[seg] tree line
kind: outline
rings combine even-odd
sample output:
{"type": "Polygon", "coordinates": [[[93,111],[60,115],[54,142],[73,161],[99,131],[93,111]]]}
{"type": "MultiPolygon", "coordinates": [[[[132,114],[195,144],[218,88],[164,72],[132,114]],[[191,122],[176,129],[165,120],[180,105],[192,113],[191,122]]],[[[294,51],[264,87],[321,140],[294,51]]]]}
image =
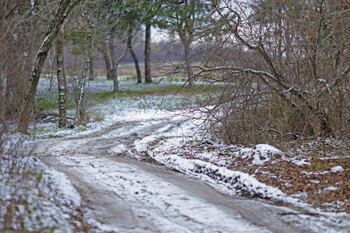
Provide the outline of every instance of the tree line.
{"type": "Polygon", "coordinates": [[[151,27],[157,27],[165,30],[180,42],[185,57],[184,61],[172,64],[172,72],[186,74],[188,86],[193,87],[197,79],[220,87],[221,91],[214,100],[214,107],[206,109],[207,122],[212,132],[230,143],[255,143],[268,140],[273,141],[321,136],[328,137],[348,138],[350,133],[349,120],[349,86],[350,2],[346,0],[252,0],[246,1],[232,0],[146,0],[142,1],[126,0],[62,0],[58,1],[42,0],[5,0],[0,3],[1,25],[0,29],[1,83],[0,120],[3,130],[7,131],[6,118],[18,118],[18,132],[26,133],[35,102],[35,94],[44,63],[50,51],[55,51],[59,94],[60,127],[65,127],[65,96],[66,90],[64,66],[64,49],[68,42],[72,45],[72,53],[82,56],[80,87],[78,102],[76,121],[80,121],[83,116],[84,88],[87,79],[93,79],[94,52],[99,51],[103,56],[107,78],[113,80],[115,92],[119,90],[118,67],[127,54],[131,55],[134,61],[138,82],[142,82],[141,72],[133,46],[136,36],[142,31],[144,42],[145,82],[152,82],[150,61],[151,45],[151,27]],[[116,53],[116,41],[126,43],[122,52],[116,53]]]}

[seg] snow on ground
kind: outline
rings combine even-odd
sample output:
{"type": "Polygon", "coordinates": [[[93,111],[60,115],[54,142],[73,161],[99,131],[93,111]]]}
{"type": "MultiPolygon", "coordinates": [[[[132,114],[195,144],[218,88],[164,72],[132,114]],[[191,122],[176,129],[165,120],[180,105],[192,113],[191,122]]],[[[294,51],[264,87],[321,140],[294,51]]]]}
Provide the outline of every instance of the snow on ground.
{"type": "MultiPolygon", "coordinates": [[[[223,162],[213,153],[208,152],[204,153],[197,153],[195,158],[190,159],[179,156],[179,152],[182,154],[187,152],[181,149],[181,148],[196,137],[196,132],[199,132],[198,128],[203,122],[199,120],[192,120],[184,119],[180,121],[181,117],[176,117],[169,120],[182,123],[170,129],[169,125],[156,131],[151,135],[140,140],[134,142],[136,149],[140,152],[147,150],[147,152],[152,158],[165,165],[176,169],[185,173],[196,174],[201,174],[202,178],[208,179],[208,177],[213,178],[215,183],[225,184],[226,187],[230,187],[230,193],[239,194],[242,190],[249,193],[253,196],[259,196],[264,198],[287,199],[288,197],[279,190],[275,188],[266,186],[248,174],[227,169],[223,166],[216,166],[212,162],[223,162]],[[149,144],[158,139],[163,139],[157,144],[149,148],[149,144]]],[[[236,156],[245,159],[253,159],[252,164],[260,164],[271,159],[273,155],[283,153],[279,150],[269,145],[261,144],[253,148],[237,147],[237,152],[231,156],[236,156]]],[[[194,118],[199,118],[198,115],[194,118]]]]}
{"type": "Polygon", "coordinates": [[[47,167],[36,158],[31,156],[23,156],[9,154],[7,155],[1,155],[0,164],[0,202],[2,203],[0,209],[0,229],[11,229],[17,231],[39,231],[46,232],[55,230],[55,232],[75,232],[83,229],[81,217],[84,213],[81,212],[82,206],[80,195],[72,185],[65,175],[47,167]]]}
{"type": "MultiPolygon", "coordinates": [[[[190,176],[201,180],[223,193],[235,196],[245,196],[265,198],[299,207],[301,212],[305,212],[305,216],[294,216],[286,215],[284,218],[288,221],[294,222],[294,224],[306,224],[298,218],[307,218],[312,227],[307,224],[301,227],[304,229],[311,229],[315,232],[325,231],[326,232],[347,232],[347,230],[338,230],[329,226],[341,226],[347,228],[349,223],[340,219],[350,217],[344,212],[337,213],[331,212],[326,212],[320,208],[316,208],[309,204],[294,196],[290,196],[284,193],[278,188],[272,187],[260,182],[252,175],[242,172],[228,169],[226,161],[214,151],[208,151],[204,152],[196,151],[189,156],[185,155],[190,151],[186,151],[187,146],[201,136],[197,134],[198,125],[202,125],[201,121],[186,120],[169,130],[165,127],[160,129],[152,135],[134,142],[140,153],[146,151],[149,156],[168,167],[182,172],[190,176]],[[159,143],[151,143],[157,141],[159,143]]],[[[252,148],[248,148],[236,146],[229,146],[222,144],[216,144],[217,147],[225,148],[232,147],[235,152],[227,156],[236,157],[250,161],[252,165],[258,165],[277,157],[289,161],[280,150],[272,146],[263,144],[257,145],[252,148]]],[[[340,166],[333,168],[333,172],[341,172],[342,168],[340,166]]],[[[324,190],[337,190],[332,186],[324,190]]],[[[299,215],[300,212],[295,212],[290,215],[299,215]]]]}
{"type": "MultiPolygon", "coordinates": [[[[258,181],[253,177],[248,174],[236,171],[229,170],[224,166],[218,166],[213,164],[213,162],[219,162],[219,158],[213,153],[208,152],[204,153],[197,153],[195,158],[190,159],[180,156],[187,152],[181,148],[196,137],[195,134],[198,130],[198,126],[202,124],[202,121],[187,120],[179,126],[168,131],[163,128],[159,130],[150,136],[138,141],[135,141],[135,145],[139,152],[146,150],[150,156],[159,162],[169,167],[174,168],[185,173],[190,174],[215,184],[219,183],[221,187],[225,186],[227,193],[227,187],[230,194],[238,195],[243,191],[250,193],[253,196],[258,196],[264,198],[274,198],[278,200],[288,199],[289,197],[276,188],[270,187],[258,181]],[[161,142],[150,148],[147,147],[151,142],[162,137],[161,142]]],[[[229,156],[238,156],[244,159],[252,159],[254,163],[262,163],[266,160],[270,160],[271,156],[283,152],[269,145],[261,144],[251,148],[240,147],[235,154],[229,156]]]]}
{"type": "MultiPolygon", "coordinates": [[[[106,103],[96,105],[89,109],[91,115],[98,113],[103,116],[104,121],[90,123],[80,132],[72,130],[61,131],[50,133],[53,135],[66,136],[64,135],[88,134],[118,122],[124,122],[137,121],[140,129],[148,124],[153,124],[161,120],[169,120],[169,125],[158,130],[149,136],[135,141],[134,144],[137,152],[148,151],[150,156],[162,163],[186,173],[196,174],[204,179],[210,180],[214,183],[220,182],[220,186],[230,187],[231,192],[238,194],[242,191],[247,192],[253,196],[272,198],[289,202],[299,202],[296,200],[286,195],[276,188],[273,188],[258,181],[252,176],[245,173],[230,170],[226,168],[230,163],[214,152],[206,152],[198,153],[191,159],[178,156],[178,152],[184,153],[185,151],[179,149],[195,138],[203,138],[198,128],[202,123],[199,113],[185,112],[178,110],[184,107],[193,106],[193,101],[189,100],[184,105],[184,97],[180,95],[175,96],[171,95],[159,96],[150,95],[150,96],[123,97],[111,99],[106,103]],[[150,144],[157,141],[161,142],[150,148],[150,144]]],[[[297,164],[301,166],[310,164],[307,159],[299,158],[291,158],[284,155],[280,150],[269,145],[261,144],[251,148],[218,144],[217,147],[224,149],[229,147],[235,152],[226,156],[238,158],[249,161],[253,165],[260,165],[269,162],[279,156],[285,160],[297,164]]],[[[111,91],[111,82],[97,79],[97,81],[89,84],[88,89],[102,91],[111,91]]],[[[141,85],[135,85],[133,82],[121,80],[121,90],[139,90],[145,87],[141,85]]],[[[114,147],[110,150],[117,154],[122,153],[129,150],[122,144],[114,147]]],[[[341,168],[334,168],[333,171],[341,172],[341,168]]],[[[140,158],[139,153],[134,153],[135,158],[140,158]]],[[[113,137],[113,135],[107,134],[102,137],[113,137]]],[[[125,132],[118,132],[120,136],[125,132]]]]}
{"type": "MultiPolygon", "coordinates": [[[[262,228],[250,224],[239,216],[231,215],[214,206],[171,183],[153,174],[144,171],[135,165],[124,163],[116,163],[104,157],[96,158],[92,167],[91,162],[92,158],[76,156],[74,160],[73,164],[89,175],[89,179],[96,183],[107,187],[112,190],[125,200],[133,204],[132,209],[135,215],[152,223],[155,227],[163,232],[211,232],[215,231],[222,232],[229,232],[233,229],[237,232],[269,232],[262,228]]],[[[68,165],[73,162],[69,159],[60,158],[62,162],[68,165]]]]}
{"type": "MultiPolygon", "coordinates": [[[[195,97],[185,97],[181,95],[155,95],[125,96],[121,95],[116,98],[109,99],[106,103],[97,104],[91,107],[87,110],[91,120],[87,125],[78,127],[71,129],[57,129],[57,122],[52,121],[30,125],[29,132],[36,138],[47,138],[64,137],[77,134],[81,135],[90,133],[93,130],[97,131],[102,128],[107,127],[116,122],[131,121],[139,121],[164,119],[179,113],[174,113],[174,109],[182,109],[186,107],[194,106],[195,97]]],[[[146,89],[154,89],[168,85],[168,80],[163,83],[155,84],[138,84],[137,86],[133,80],[127,80],[120,79],[120,91],[129,90],[136,91],[146,89]]],[[[87,91],[100,93],[112,91],[113,84],[112,81],[103,79],[103,77],[97,77],[95,81],[87,83],[87,91]]],[[[42,78],[39,83],[38,89],[45,97],[49,91],[51,94],[56,92],[56,88],[51,88],[48,92],[48,86],[56,87],[55,81],[46,78],[42,78]]],[[[74,118],[75,111],[71,109],[68,113],[68,117],[74,118]]],[[[57,114],[57,109],[53,111],[57,114]]]]}
{"type": "MultiPolygon", "coordinates": [[[[87,134],[100,130],[113,124],[133,121],[138,122],[140,129],[146,125],[154,124],[159,121],[168,121],[169,124],[157,130],[150,135],[135,141],[135,157],[139,158],[141,153],[147,151],[148,155],[159,162],[169,167],[174,168],[182,172],[205,181],[221,191],[233,195],[247,194],[254,196],[273,199],[306,207],[309,211],[319,213],[321,212],[301,202],[296,198],[290,197],[277,188],[265,185],[249,174],[237,171],[230,170],[225,167],[229,165],[222,157],[209,151],[197,154],[194,158],[187,158],[178,154],[187,152],[180,149],[192,140],[203,137],[197,129],[203,122],[199,120],[194,121],[190,118],[201,118],[179,110],[185,104],[182,96],[153,96],[113,98],[106,103],[95,105],[89,109],[89,114],[102,116],[104,120],[90,123],[83,127],[78,127],[74,129],[58,129],[54,123],[45,123],[37,124],[32,130],[37,138],[50,137],[63,137],[87,134]]],[[[33,188],[31,193],[25,193],[28,197],[27,207],[18,203],[18,208],[14,211],[12,217],[23,215],[27,216],[23,225],[28,229],[39,230],[53,227],[62,232],[72,232],[77,228],[81,227],[78,222],[68,216],[80,215],[78,209],[81,208],[80,196],[64,175],[49,168],[33,157],[5,156],[1,157],[1,171],[0,178],[1,184],[0,197],[2,201],[9,204],[17,200],[18,195],[23,195],[29,187],[33,188]],[[11,182],[21,184],[18,180],[10,180],[11,173],[8,169],[9,161],[19,160],[18,166],[27,165],[20,168],[20,179],[30,173],[32,180],[23,187],[7,184],[11,182]],[[37,210],[45,212],[37,220],[36,215],[37,210]]],[[[286,158],[280,150],[269,145],[260,144],[252,148],[233,146],[235,153],[226,156],[232,156],[250,161],[255,165],[260,165],[270,161],[278,155],[285,159],[290,159],[293,163],[307,164],[307,161],[286,158]]],[[[88,86],[90,90],[110,91],[111,83],[99,80],[88,86]]],[[[128,148],[121,143],[110,150],[117,154],[125,152],[128,148]]],[[[8,213],[8,205],[3,205],[0,210],[1,217],[5,218],[8,213]]],[[[38,89],[47,87],[51,82],[43,78],[38,89]]],[[[141,86],[132,85],[121,82],[121,88],[141,88],[141,86]]],[[[331,172],[340,172],[345,169],[339,166],[332,168],[331,172]]],[[[13,228],[18,229],[22,224],[17,221],[13,221],[13,228]]],[[[114,136],[109,134],[101,136],[106,138],[114,136]]],[[[219,143],[218,147],[229,147],[219,143]]],[[[335,187],[330,186],[327,190],[334,190],[335,187]]],[[[136,192],[131,184],[129,189],[136,192]]],[[[103,180],[103,175],[99,174],[99,179],[103,180]]],[[[113,132],[121,135],[126,132],[113,132]]],[[[116,181],[111,180],[113,186],[116,181]]],[[[85,169],[90,169],[87,165],[85,169]]]]}
{"type": "Polygon", "coordinates": [[[339,172],[343,172],[344,170],[345,169],[341,166],[338,166],[334,167],[329,171],[335,173],[339,172]]]}

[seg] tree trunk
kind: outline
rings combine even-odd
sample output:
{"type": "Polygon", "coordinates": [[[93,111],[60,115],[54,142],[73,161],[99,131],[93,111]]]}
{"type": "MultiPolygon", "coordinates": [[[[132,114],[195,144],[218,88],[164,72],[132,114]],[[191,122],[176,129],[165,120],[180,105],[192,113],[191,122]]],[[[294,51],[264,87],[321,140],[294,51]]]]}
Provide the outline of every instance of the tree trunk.
{"type": "Polygon", "coordinates": [[[117,66],[119,65],[116,65],[116,66],[112,68],[111,72],[113,79],[113,92],[118,92],[119,90],[119,84],[117,72],[117,66]]]}
{"type": "Polygon", "coordinates": [[[88,74],[89,80],[94,80],[94,59],[92,51],[93,48],[91,36],[89,36],[89,40],[88,57],[88,65],[87,63],[88,67],[89,75],[88,74]]]}
{"type": "Polygon", "coordinates": [[[5,119],[5,112],[6,106],[7,106],[5,102],[6,98],[5,96],[6,90],[6,78],[4,77],[0,77],[0,124],[2,124],[2,131],[0,131],[1,132],[7,133],[9,130],[8,126],[5,119]]]}
{"type": "Polygon", "coordinates": [[[106,68],[106,72],[107,80],[113,80],[112,68],[111,59],[108,53],[107,44],[107,42],[104,42],[102,45],[101,52],[102,52],[105,63],[106,68]]]}
{"type": "Polygon", "coordinates": [[[118,92],[119,90],[119,83],[117,75],[117,67],[118,65],[116,59],[116,55],[114,50],[113,41],[114,43],[113,37],[114,39],[114,33],[111,33],[110,37],[109,38],[109,50],[111,58],[112,65],[111,68],[111,76],[113,81],[114,87],[113,85],[113,90],[114,92],[118,92]]]}
{"type": "Polygon", "coordinates": [[[137,83],[142,83],[141,71],[140,68],[137,56],[136,55],[133,50],[132,45],[132,40],[133,34],[132,36],[133,30],[132,26],[131,28],[130,26],[128,36],[127,46],[133,59],[135,66],[135,67],[137,74],[137,83]]]}
{"type": "Polygon", "coordinates": [[[146,26],[145,33],[145,50],[144,52],[145,56],[144,60],[145,70],[145,83],[152,83],[151,72],[150,54],[151,52],[151,22],[152,21],[148,20],[146,22],[145,28],[146,26]]]}
{"type": "Polygon", "coordinates": [[[32,73],[30,77],[28,90],[25,95],[24,100],[24,104],[21,111],[18,125],[17,130],[22,133],[27,133],[27,129],[29,124],[30,117],[33,110],[35,98],[37,87],[43,66],[48,54],[48,52],[52,45],[52,43],[65,19],[70,11],[80,0],[76,0],[74,4],[71,5],[71,0],[61,0],[60,4],[51,26],[49,29],[47,34],[42,44],[39,49],[36,58],[32,71],[32,73]]]}
{"type": "Polygon", "coordinates": [[[114,92],[118,92],[119,90],[119,83],[117,74],[117,70],[119,65],[123,59],[127,56],[129,50],[128,46],[126,49],[123,55],[122,55],[117,59],[116,60],[116,55],[114,50],[113,43],[114,33],[111,33],[111,35],[109,39],[109,46],[112,63],[111,76],[112,74],[114,87],[113,90],[114,92]]]}
{"type": "Polygon", "coordinates": [[[186,70],[187,75],[187,79],[189,86],[190,87],[194,87],[193,73],[191,65],[192,65],[191,58],[191,43],[187,41],[184,41],[183,43],[185,52],[186,70]]]}
{"type": "Polygon", "coordinates": [[[76,113],[75,120],[76,125],[82,125],[86,123],[87,122],[86,115],[85,93],[85,88],[87,76],[88,68],[88,59],[87,57],[84,65],[81,79],[79,81],[79,97],[78,97],[76,113]]]}
{"type": "Polygon", "coordinates": [[[321,122],[320,126],[321,136],[324,137],[335,136],[331,126],[330,121],[329,115],[323,112],[321,114],[321,122]]]}
{"type": "Polygon", "coordinates": [[[66,80],[64,66],[64,29],[63,24],[60,31],[59,31],[56,43],[57,75],[58,84],[59,106],[59,128],[67,127],[66,126],[66,80]]]}
{"type": "Polygon", "coordinates": [[[87,60],[88,64],[89,76],[89,80],[94,80],[94,60],[92,55],[90,51],[88,57],[88,62],[87,60]]]}

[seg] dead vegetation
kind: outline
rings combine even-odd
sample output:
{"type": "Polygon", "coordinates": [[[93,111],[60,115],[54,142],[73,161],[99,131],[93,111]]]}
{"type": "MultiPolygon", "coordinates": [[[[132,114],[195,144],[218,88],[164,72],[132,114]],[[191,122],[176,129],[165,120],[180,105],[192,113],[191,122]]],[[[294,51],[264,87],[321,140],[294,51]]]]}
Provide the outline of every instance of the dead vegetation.
{"type": "Polygon", "coordinates": [[[221,87],[221,94],[216,96],[215,107],[207,109],[207,123],[212,132],[227,143],[248,145],[262,143],[278,144],[301,138],[311,139],[332,137],[339,139],[348,139],[350,134],[349,122],[350,114],[349,76],[350,72],[349,62],[349,16],[348,5],[339,1],[316,1],[306,2],[302,1],[284,4],[276,0],[269,0],[260,2],[248,3],[244,1],[225,1],[220,5],[214,5],[214,15],[222,20],[222,27],[218,27],[210,31],[214,37],[213,42],[202,42],[206,52],[204,58],[199,65],[193,67],[196,78],[221,87]],[[248,14],[247,8],[252,9],[248,14]]]}
{"type": "Polygon", "coordinates": [[[185,145],[177,151],[178,155],[188,159],[201,159],[207,162],[213,163],[219,166],[224,166],[231,170],[244,172],[254,176],[257,180],[270,186],[277,187],[283,192],[313,205],[327,211],[344,212],[350,213],[350,167],[349,146],[347,143],[334,140],[322,140],[308,141],[304,140],[291,144],[284,148],[285,153],[272,155],[270,159],[261,158],[264,164],[254,164],[252,157],[246,158],[244,154],[240,154],[241,148],[236,146],[224,147],[209,141],[194,141],[185,145]],[[209,153],[213,155],[209,160],[199,156],[202,152],[204,154],[209,153]],[[338,166],[342,166],[340,170],[333,170],[338,166]]]}

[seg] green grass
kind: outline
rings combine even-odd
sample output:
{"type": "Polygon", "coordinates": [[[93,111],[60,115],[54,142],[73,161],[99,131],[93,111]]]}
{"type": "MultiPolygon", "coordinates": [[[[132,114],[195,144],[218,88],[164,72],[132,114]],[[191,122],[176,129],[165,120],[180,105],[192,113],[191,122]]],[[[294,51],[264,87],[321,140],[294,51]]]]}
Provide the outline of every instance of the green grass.
{"type": "Polygon", "coordinates": [[[116,93],[112,91],[110,92],[108,92],[98,93],[98,98],[103,99],[108,99],[112,98],[116,96],[116,93]]]}
{"type": "Polygon", "coordinates": [[[213,87],[205,86],[199,86],[192,88],[186,85],[187,86],[174,85],[170,85],[168,86],[152,86],[151,88],[147,88],[147,87],[141,90],[123,90],[117,93],[119,95],[163,95],[180,94],[187,95],[209,93],[217,92],[221,89],[218,87],[211,86],[213,87]]]}
{"type": "Polygon", "coordinates": [[[55,101],[51,98],[40,98],[38,99],[37,100],[37,105],[39,109],[54,109],[58,108],[58,101],[55,101]]]}
{"type": "MultiPolygon", "coordinates": [[[[38,95],[36,99],[37,105],[40,110],[57,109],[58,109],[58,94],[49,94],[45,95],[38,95]]],[[[75,104],[74,98],[72,94],[68,95],[67,96],[67,109],[74,109],[76,106],[76,102],[75,104]]]]}

